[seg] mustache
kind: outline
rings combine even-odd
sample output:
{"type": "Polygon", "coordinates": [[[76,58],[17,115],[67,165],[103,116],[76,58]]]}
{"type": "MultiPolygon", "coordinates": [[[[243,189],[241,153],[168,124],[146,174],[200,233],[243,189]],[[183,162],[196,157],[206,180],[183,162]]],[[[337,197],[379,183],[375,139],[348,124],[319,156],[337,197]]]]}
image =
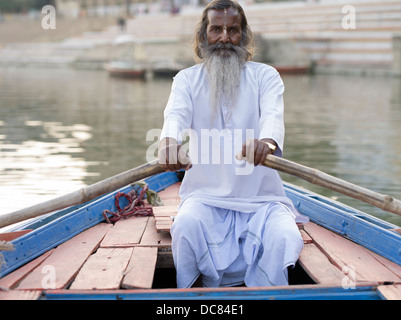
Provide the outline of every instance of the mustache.
{"type": "Polygon", "coordinates": [[[247,52],[242,46],[234,45],[230,43],[225,43],[217,42],[219,43],[211,44],[205,44],[202,55],[204,59],[208,59],[214,56],[221,56],[226,58],[235,55],[241,60],[239,61],[245,62],[247,54],[247,52]]]}
{"type": "Polygon", "coordinates": [[[233,45],[230,43],[214,43],[216,44],[209,45],[208,48],[209,52],[213,52],[222,50],[226,50],[237,51],[238,46],[233,45]]]}

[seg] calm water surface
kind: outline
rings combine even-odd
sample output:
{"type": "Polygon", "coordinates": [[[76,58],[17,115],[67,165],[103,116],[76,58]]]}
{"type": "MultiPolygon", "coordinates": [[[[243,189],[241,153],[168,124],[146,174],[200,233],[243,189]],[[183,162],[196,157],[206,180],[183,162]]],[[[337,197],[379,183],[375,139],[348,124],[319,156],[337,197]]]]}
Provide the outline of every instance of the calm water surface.
{"type": "MultiPolygon", "coordinates": [[[[147,130],[161,127],[163,120],[162,114],[170,91],[171,79],[157,79],[146,81],[111,78],[103,71],[72,70],[67,69],[3,68],[0,73],[0,214],[8,213],[70,192],[146,162],[146,150],[154,141],[146,141],[147,130]]],[[[286,158],[323,171],[367,188],[401,199],[401,79],[381,78],[368,78],[320,75],[316,76],[282,76],[286,87],[286,137],[284,154],[286,158]]],[[[282,174],[283,179],[340,200],[350,205],[401,226],[401,218],[331,191],[322,189],[297,178],[282,174]]]]}

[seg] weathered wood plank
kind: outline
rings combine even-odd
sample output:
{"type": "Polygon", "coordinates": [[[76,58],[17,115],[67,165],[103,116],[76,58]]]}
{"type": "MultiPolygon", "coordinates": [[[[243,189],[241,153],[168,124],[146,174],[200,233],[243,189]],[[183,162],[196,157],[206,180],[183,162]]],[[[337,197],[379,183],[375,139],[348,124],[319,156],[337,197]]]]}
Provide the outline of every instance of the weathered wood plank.
{"type": "Polygon", "coordinates": [[[0,233],[0,241],[11,241],[15,239],[32,231],[32,229],[28,229],[24,230],[21,230],[12,232],[4,233],[0,233]]]}
{"type": "Polygon", "coordinates": [[[141,239],[139,243],[125,243],[124,241],[120,244],[116,242],[104,243],[102,241],[101,246],[103,248],[125,248],[143,246],[153,246],[161,248],[170,247],[171,245],[171,237],[168,231],[171,225],[169,225],[166,229],[167,232],[159,232],[156,228],[156,221],[154,217],[150,216],[149,218],[141,239]]]}
{"type": "Polygon", "coordinates": [[[156,224],[156,228],[158,233],[169,233],[173,223],[173,221],[158,221],[157,219],[156,224]]]}
{"type": "Polygon", "coordinates": [[[13,290],[9,291],[0,291],[0,300],[38,300],[42,293],[41,291],[34,290],[36,291],[28,290],[13,290]]]}
{"type": "Polygon", "coordinates": [[[155,217],[167,217],[176,216],[178,212],[178,205],[171,205],[167,206],[153,207],[153,213],[155,217]]]}
{"type": "Polygon", "coordinates": [[[154,217],[149,217],[148,223],[140,243],[141,246],[151,246],[166,247],[170,247],[171,245],[171,238],[170,234],[166,232],[160,233],[157,232],[156,225],[156,221],[154,217]]]}
{"type": "Polygon", "coordinates": [[[370,255],[382,264],[386,266],[387,270],[388,269],[395,274],[401,279],[401,266],[397,264],[374,252],[370,251],[368,251],[370,255]]]}
{"type": "Polygon", "coordinates": [[[138,244],[141,239],[148,221],[149,217],[145,216],[134,216],[127,219],[122,219],[116,222],[114,225],[104,238],[100,246],[103,247],[112,247],[116,245],[121,246],[125,245],[128,246],[134,244],[138,244]]]}
{"type": "Polygon", "coordinates": [[[313,243],[309,243],[304,245],[304,247],[300,254],[299,261],[300,264],[307,273],[316,283],[321,284],[337,285],[341,285],[342,280],[345,276],[340,270],[329,261],[325,254],[320,251],[313,243]]]}
{"type": "Polygon", "coordinates": [[[127,271],[122,283],[122,288],[132,288],[151,289],[153,281],[156,264],[157,260],[158,248],[156,247],[135,247],[129,264],[127,268],[127,271]]]}
{"type": "Polygon", "coordinates": [[[325,253],[329,260],[341,270],[345,269],[354,271],[357,282],[363,281],[370,282],[399,282],[401,279],[373,257],[367,249],[362,246],[344,238],[341,236],[324,228],[320,227],[310,221],[304,227],[305,231],[310,235],[318,247],[325,253]]]}
{"type": "Polygon", "coordinates": [[[395,229],[391,229],[389,230],[400,234],[401,234],[401,228],[393,228],[395,229]]]}
{"type": "Polygon", "coordinates": [[[180,202],[179,191],[180,185],[181,187],[181,182],[178,182],[163,190],[159,192],[159,196],[160,196],[165,206],[174,205],[178,204],[180,202]]]}
{"type": "Polygon", "coordinates": [[[171,217],[167,216],[162,216],[164,217],[155,217],[156,223],[160,222],[161,223],[172,223],[172,221],[173,221],[171,217]]]}
{"type": "Polygon", "coordinates": [[[311,243],[313,243],[313,239],[302,229],[300,231],[304,244],[311,243]]]}
{"type": "Polygon", "coordinates": [[[52,254],[53,250],[50,250],[32,261],[13,272],[0,279],[0,287],[11,289],[13,289],[16,284],[28,274],[37,267],[52,254]]]}
{"type": "Polygon", "coordinates": [[[164,206],[156,207],[153,208],[153,212],[155,217],[156,223],[156,228],[158,233],[169,233],[171,227],[173,222],[172,217],[176,216],[178,212],[178,206],[180,201],[179,194],[179,189],[182,183],[175,183],[175,184],[164,190],[158,193],[162,199],[164,206]]]}
{"type": "Polygon", "coordinates": [[[83,232],[57,247],[53,252],[42,264],[23,279],[17,288],[25,290],[30,289],[34,290],[51,289],[61,289],[66,287],[72,280],[88,257],[99,245],[108,230],[112,225],[101,223],[83,232]]]}
{"type": "Polygon", "coordinates": [[[171,205],[173,206],[169,206],[155,207],[153,210],[156,221],[156,228],[158,232],[169,232],[171,227],[173,223],[173,221],[172,217],[176,216],[178,212],[178,205],[171,205]]]}
{"type": "Polygon", "coordinates": [[[399,284],[394,284],[392,285],[384,285],[378,286],[378,291],[385,299],[390,300],[401,300],[401,285],[399,284]]]}
{"type": "Polygon", "coordinates": [[[76,277],[73,283],[71,284],[70,289],[88,290],[97,289],[118,289],[119,287],[130,258],[132,254],[133,248],[99,248],[96,253],[89,257],[88,261],[83,266],[76,277]]]}

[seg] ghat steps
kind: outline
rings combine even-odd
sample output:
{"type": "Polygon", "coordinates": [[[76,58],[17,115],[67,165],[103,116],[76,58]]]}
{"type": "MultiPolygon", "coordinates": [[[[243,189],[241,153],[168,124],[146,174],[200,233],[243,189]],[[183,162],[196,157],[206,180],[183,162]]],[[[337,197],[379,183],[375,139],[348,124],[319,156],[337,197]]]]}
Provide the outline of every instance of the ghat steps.
{"type": "MultiPolygon", "coordinates": [[[[390,0],[386,1],[373,0],[324,1],[319,2],[282,2],[244,5],[248,20],[254,33],[268,44],[274,40],[283,40],[291,44],[289,51],[293,48],[302,54],[303,60],[315,63],[317,71],[330,72],[375,70],[385,73],[391,69],[394,56],[393,47],[393,35],[401,35],[401,1],[390,0]],[[349,11],[342,12],[345,5],[350,5],[355,11],[355,28],[347,29],[349,11]]],[[[39,43],[29,43],[22,41],[15,43],[3,44],[3,48],[0,47],[0,61],[4,63],[22,62],[27,63],[31,62],[53,64],[69,64],[80,59],[93,59],[101,61],[107,59],[107,50],[99,50],[99,47],[109,45],[120,34],[130,34],[135,38],[146,42],[185,43],[188,55],[192,55],[189,43],[202,8],[184,8],[183,12],[174,16],[167,14],[156,14],[140,15],[127,21],[126,30],[122,32],[115,23],[99,31],[80,32],[77,28],[77,36],[69,35],[61,42],[43,41],[39,43]],[[88,55],[88,50],[93,53],[88,55]]],[[[40,30],[42,35],[52,31],[40,30]]],[[[59,29],[63,28],[61,23],[59,29]]]]}

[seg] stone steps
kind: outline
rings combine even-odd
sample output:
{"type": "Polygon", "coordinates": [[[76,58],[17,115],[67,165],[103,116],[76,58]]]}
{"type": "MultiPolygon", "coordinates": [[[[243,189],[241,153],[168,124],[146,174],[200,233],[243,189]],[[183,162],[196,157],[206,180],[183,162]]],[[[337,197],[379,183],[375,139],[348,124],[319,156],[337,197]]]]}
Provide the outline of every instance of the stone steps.
{"type": "MultiPolygon", "coordinates": [[[[364,0],[330,1],[322,0],[318,3],[296,2],[279,2],[264,4],[243,5],[250,25],[255,34],[268,44],[274,40],[291,41],[291,47],[300,52],[294,53],[295,60],[302,55],[305,62],[311,62],[322,69],[329,67],[332,69],[339,68],[350,70],[354,65],[356,69],[370,66],[375,69],[380,68],[387,70],[391,69],[394,57],[393,46],[393,36],[401,33],[401,0],[379,1],[364,0]],[[341,12],[344,5],[352,5],[356,11],[356,29],[344,29],[342,22],[346,14],[341,12]]],[[[0,61],[15,61],[19,59],[37,61],[48,61],[69,63],[83,56],[89,51],[94,52],[96,48],[108,46],[120,35],[128,34],[142,42],[155,43],[184,43],[187,51],[191,50],[189,43],[203,8],[197,8],[192,10],[184,10],[180,15],[158,14],[140,15],[127,21],[125,31],[121,32],[116,24],[112,23],[102,30],[87,32],[82,32],[76,36],[70,36],[56,44],[50,43],[39,47],[32,44],[32,48],[24,47],[21,53],[21,47],[9,45],[0,50],[0,61]]],[[[60,22],[58,33],[62,34],[67,32],[60,22]]]]}
{"type": "Polygon", "coordinates": [[[261,14],[251,14],[249,20],[256,22],[253,29],[260,33],[265,40],[274,39],[289,39],[296,43],[296,47],[304,53],[308,59],[314,62],[316,66],[341,68],[342,65],[349,70],[354,64],[356,69],[371,65],[375,69],[379,67],[387,70],[391,67],[393,59],[393,46],[392,39],[394,34],[401,34],[401,1],[373,1],[369,2],[353,1],[348,1],[344,3],[335,3],[331,2],[311,5],[303,3],[285,9],[267,10],[261,14]],[[341,13],[344,5],[351,5],[355,8],[356,16],[355,25],[356,29],[345,29],[342,24],[343,20],[347,13],[341,13]]]}

